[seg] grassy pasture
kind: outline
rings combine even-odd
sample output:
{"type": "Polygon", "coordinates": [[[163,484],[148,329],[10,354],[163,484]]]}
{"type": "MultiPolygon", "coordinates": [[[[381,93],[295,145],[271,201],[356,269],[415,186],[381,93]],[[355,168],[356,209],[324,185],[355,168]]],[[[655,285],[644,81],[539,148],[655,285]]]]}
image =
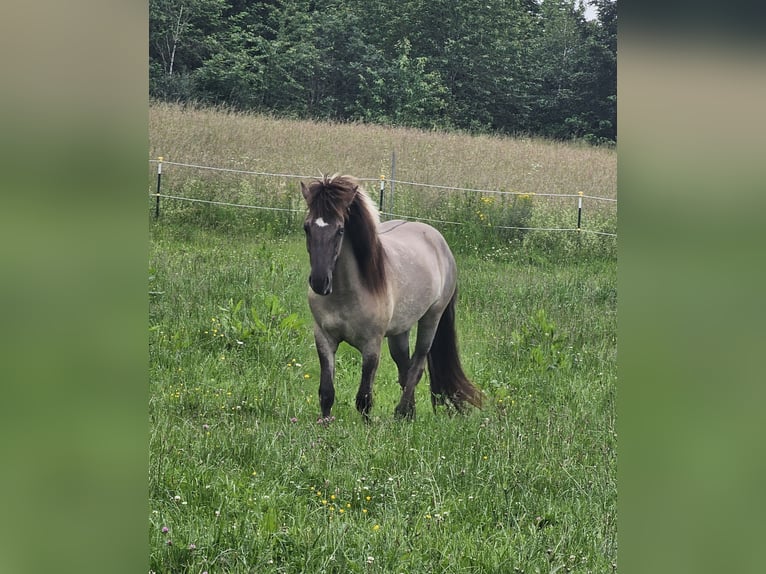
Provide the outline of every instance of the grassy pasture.
{"type": "MultiPolygon", "coordinates": [[[[425,377],[417,392],[417,420],[408,424],[392,419],[399,392],[394,366],[385,349],[378,375],[372,425],[364,425],[353,407],[361,367],[357,351],[342,345],[337,360],[335,417],[331,425],[318,425],[318,368],[306,298],[307,258],[297,215],[165,202],[161,219],[152,224],[149,271],[150,309],[150,569],[156,572],[449,572],[612,572],[616,567],[616,442],[614,404],[616,385],[616,267],[614,238],[537,232],[511,237],[493,232],[475,212],[496,217],[497,203],[464,204],[470,198],[457,194],[449,214],[452,219],[475,217],[475,225],[445,230],[457,255],[460,277],[457,319],[464,370],[486,394],[486,408],[461,417],[431,411],[425,377]]],[[[394,146],[400,159],[398,179],[535,192],[545,187],[615,198],[615,152],[540,141],[494,139],[361,126],[311,124],[207,110],[188,110],[162,104],[150,107],[151,153],[176,161],[297,174],[338,171],[373,177],[385,167],[394,146]],[[541,166],[533,177],[524,171],[534,163],[541,166]]],[[[216,197],[249,193],[299,207],[296,180],[264,181],[167,169],[167,186],[216,197]]],[[[554,206],[539,207],[535,198],[531,214],[548,219],[561,215],[554,206]]],[[[616,227],[613,214],[604,211],[602,224],[616,227]]],[[[417,204],[403,193],[403,209],[417,204]]]]}

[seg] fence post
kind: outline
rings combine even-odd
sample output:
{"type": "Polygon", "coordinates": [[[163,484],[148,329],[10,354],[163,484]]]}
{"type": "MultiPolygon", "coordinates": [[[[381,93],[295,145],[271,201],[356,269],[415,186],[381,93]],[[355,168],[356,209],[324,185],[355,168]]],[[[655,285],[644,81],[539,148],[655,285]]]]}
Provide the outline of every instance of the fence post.
{"type": "Polygon", "coordinates": [[[582,210],[583,192],[579,191],[581,192],[578,192],[579,197],[578,198],[578,207],[577,228],[578,233],[581,229],[581,218],[582,210]]]}
{"type": "Polygon", "coordinates": [[[155,219],[158,219],[160,211],[160,202],[161,182],[162,168],[163,156],[158,156],[157,181],[156,199],[155,208],[155,219]]]}
{"type": "Polygon", "coordinates": [[[379,210],[381,213],[383,212],[384,204],[385,177],[385,175],[381,173],[380,178],[380,189],[379,206],[379,210]]]}
{"type": "Polygon", "coordinates": [[[396,155],[395,150],[392,153],[391,173],[390,184],[390,189],[389,212],[393,213],[394,199],[394,192],[396,173],[396,155]]]}

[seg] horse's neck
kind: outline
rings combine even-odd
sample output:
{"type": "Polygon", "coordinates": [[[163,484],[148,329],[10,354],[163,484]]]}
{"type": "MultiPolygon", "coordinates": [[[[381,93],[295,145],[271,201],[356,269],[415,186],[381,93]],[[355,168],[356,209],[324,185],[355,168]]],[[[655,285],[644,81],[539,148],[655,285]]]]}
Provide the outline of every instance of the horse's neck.
{"type": "Polygon", "coordinates": [[[333,292],[357,291],[361,284],[361,274],[358,263],[354,254],[352,245],[350,241],[344,241],[340,253],[338,257],[333,275],[333,292]]]}

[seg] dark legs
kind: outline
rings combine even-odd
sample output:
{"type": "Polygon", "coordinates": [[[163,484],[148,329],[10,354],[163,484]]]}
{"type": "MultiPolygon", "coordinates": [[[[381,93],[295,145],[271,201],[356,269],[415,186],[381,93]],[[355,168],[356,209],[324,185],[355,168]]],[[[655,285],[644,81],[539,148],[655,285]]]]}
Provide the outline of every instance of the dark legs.
{"type": "Polygon", "coordinates": [[[406,378],[410,363],[409,348],[409,331],[396,335],[388,336],[389,351],[398,369],[398,380],[400,387],[404,388],[406,382],[406,378]]]}
{"type": "MultiPolygon", "coordinates": [[[[321,418],[329,418],[335,398],[334,382],[335,358],[339,343],[330,337],[318,327],[315,327],[315,339],[320,365],[319,399],[321,411],[321,418]]],[[[363,358],[361,383],[356,398],[356,408],[364,417],[367,422],[372,405],[372,388],[379,362],[381,340],[378,339],[366,345],[362,353],[363,358]]]]}
{"type": "MultiPolygon", "coordinates": [[[[395,409],[395,416],[412,419],[415,415],[415,400],[414,396],[415,388],[422,376],[425,368],[427,358],[438,324],[439,316],[434,320],[421,319],[418,328],[415,350],[408,366],[402,389],[402,395],[399,403],[395,409]]],[[[401,370],[400,372],[400,385],[401,383],[401,370]]]]}
{"type": "Polygon", "coordinates": [[[336,341],[330,340],[320,328],[315,328],[315,339],[320,365],[320,375],[319,398],[322,418],[328,418],[335,398],[334,384],[335,356],[338,345],[336,341]]]}
{"type": "Polygon", "coordinates": [[[356,398],[356,409],[363,415],[366,422],[369,422],[369,413],[373,404],[372,388],[379,361],[379,356],[380,344],[378,344],[377,349],[363,354],[362,375],[360,386],[356,398]]]}
{"type": "MultiPolygon", "coordinates": [[[[419,322],[414,354],[409,357],[409,332],[388,336],[390,354],[398,368],[398,382],[402,389],[401,399],[395,410],[396,417],[412,419],[415,415],[415,389],[423,374],[439,321],[439,316],[434,320],[433,316],[423,319],[419,322]]],[[[315,338],[320,364],[320,375],[319,398],[322,418],[329,418],[335,397],[334,384],[335,358],[339,342],[332,339],[323,331],[317,327],[315,331],[315,338]]],[[[381,342],[379,338],[366,344],[362,352],[362,373],[360,385],[356,397],[356,407],[367,423],[373,402],[373,384],[379,363],[381,342]]]]}

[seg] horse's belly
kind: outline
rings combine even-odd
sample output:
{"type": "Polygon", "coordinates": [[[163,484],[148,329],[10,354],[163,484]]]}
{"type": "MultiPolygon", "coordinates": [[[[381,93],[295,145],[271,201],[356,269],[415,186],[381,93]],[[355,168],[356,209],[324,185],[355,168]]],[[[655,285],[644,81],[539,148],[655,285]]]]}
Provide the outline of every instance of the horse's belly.
{"type": "Polygon", "coordinates": [[[428,310],[433,302],[431,299],[420,299],[404,297],[397,302],[393,309],[387,330],[386,335],[396,335],[408,331],[428,310]]]}

